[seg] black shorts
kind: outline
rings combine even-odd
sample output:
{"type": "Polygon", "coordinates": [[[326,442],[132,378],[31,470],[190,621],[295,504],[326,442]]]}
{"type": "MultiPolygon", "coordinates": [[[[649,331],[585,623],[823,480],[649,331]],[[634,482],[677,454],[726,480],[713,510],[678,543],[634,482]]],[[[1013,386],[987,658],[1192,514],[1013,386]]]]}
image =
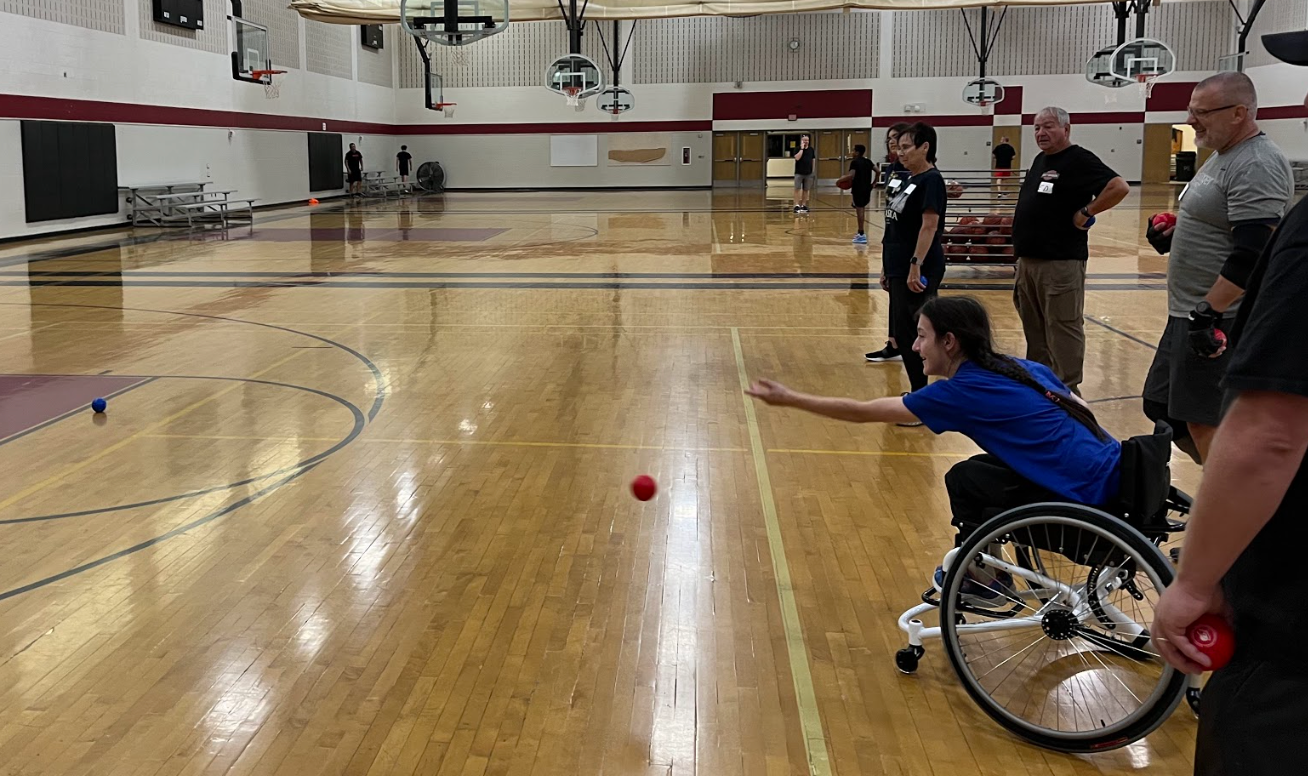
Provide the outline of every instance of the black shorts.
{"type": "Polygon", "coordinates": [[[399,169],[399,175],[403,177],[409,175],[410,171],[408,166],[401,166],[399,169]]]}
{"type": "Polygon", "coordinates": [[[1196,355],[1190,350],[1188,342],[1189,320],[1184,318],[1170,316],[1145,382],[1143,399],[1167,405],[1167,415],[1179,421],[1217,427],[1221,418],[1224,391],[1221,385],[1230,357],[1229,350],[1217,358],[1207,358],[1196,355]]]}
{"type": "Polygon", "coordinates": [[[348,183],[361,182],[362,180],[362,171],[348,171],[346,179],[348,183]]]}
{"type": "Polygon", "coordinates": [[[872,188],[853,188],[851,191],[853,207],[858,208],[864,208],[870,203],[872,192],[872,188]]]}

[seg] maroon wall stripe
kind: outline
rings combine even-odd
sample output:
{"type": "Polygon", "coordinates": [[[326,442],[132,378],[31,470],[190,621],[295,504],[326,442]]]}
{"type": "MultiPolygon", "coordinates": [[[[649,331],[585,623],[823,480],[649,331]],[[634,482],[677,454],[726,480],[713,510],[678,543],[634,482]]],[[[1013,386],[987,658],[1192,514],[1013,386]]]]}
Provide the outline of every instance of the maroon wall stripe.
{"type": "Polygon", "coordinates": [[[1308,118],[1308,104],[1274,107],[1259,107],[1257,114],[1257,120],[1295,119],[1300,118],[1308,118]]]}
{"type": "Polygon", "coordinates": [[[888,127],[899,122],[915,123],[920,121],[935,127],[952,126],[991,126],[993,122],[993,116],[987,114],[943,115],[923,115],[914,114],[899,116],[881,116],[873,117],[873,127],[888,127]]]}
{"type": "Polygon", "coordinates": [[[714,120],[735,120],[784,119],[793,114],[800,119],[868,117],[872,115],[872,91],[868,89],[846,89],[841,90],[784,91],[766,92],[720,92],[713,95],[712,116],[714,120]]]}
{"type": "MultiPolygon", "coordinates": [[[[1086,112],[1082,113],[1071,113],[1070,118],[1072,125],[1081,124],[1143,124],[1145,120],[1145,112],[1086,112]]],[[[1036,114],[1023,114],[1023,124],[1031,124],[1034,120],[1036,114]]]]}
{"type": "Polygon", "coordinates": [[[538,124],[443,124],[399,125],[392,127],[393,131],[387,134],[412,135],[486,135],[509,134],[597,134],[639,132],[692,132],[712,130],[712,120],[692,120],[688,121],[635,121],[538,124]]]}
{"type": "Polygon", "coordinates": [[[1146,111],[1187,111],[1191,94],[1197,82],[1171,82],[1159,81],[1153,88],[1151,93],[1146,100],[1146,111]]]}
{"type": "Polygon", "coordinates": [[[1022,115],[1023,103],[1023,87],[1019,86],[1004,86],[1005,96],[1004,100],[995,106],[995,113],[998,115],[1022,115]]]}

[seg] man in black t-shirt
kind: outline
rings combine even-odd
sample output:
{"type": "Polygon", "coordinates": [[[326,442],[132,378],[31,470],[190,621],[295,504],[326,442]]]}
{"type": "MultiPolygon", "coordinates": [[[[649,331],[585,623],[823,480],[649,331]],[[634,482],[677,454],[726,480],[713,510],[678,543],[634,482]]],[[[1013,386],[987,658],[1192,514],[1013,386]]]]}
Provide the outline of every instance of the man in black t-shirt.
{"type": "Polygon", "coordinates": [[[362,196],[362,173],[363,155],[356,148],[355,143],[349,143],[349,149],[344,158],[347,182],[349,191],[356,196],[362,196]]]}
{"type": "Polygon", "coordinates": [[[407,183],[407,179],[410,174],[412,155],[407,152],[407,145],[402,145],[400,151],[396,156],[396,169],[400,177],[402,183],[407,183]]]}
{"type": "MultiPolygon", "coordinates": [[[[1202,673],[1205,660],[1188,641],[1185,630],[1203,613],[1234,614],[1235,654],[1230,664],[1214,673],[1203,690],[1194,772],[1198,776],[1276,776],[1303,772],[1302,739],[1308,721],[1308,575],[1292,557],[1308,543],[1308,360],[1304,355],[1308,318],[1300,307],[1308,296],[1308,199],[1296,205],[1282,221],[1252,271],[1231,337],[1232,357],[1225,376],[1227,407],[1205,462],[1204,477],[1189,518],[1182,561],[1174,582],[1159,599],[1151,632],[1155,646],[1169,663],[1187,673],[1202,673]]],[[[1264,48],[1289,63],[1308,67],[1308,31],[1264,35],[1264,48]]]]}
{"type": "Polygon", "coordinates": [[[1078,393],[1083,377],[1085,345],[1083,313],[1088,242],[1087,233],[1096,216],[1119,203],[1130,190],[1127,183],[1089,151],[1070,142],[1070,118],[1062,108],[1047,107],[1034,117],[1034,136],[1042,152],[1036,157],[1021,187],[1014,215],[1013,236],[1018,266],[1013,298],[1027,342],[1027,359],[1044,364],[1071,390],[1078,393]]]}
{"type": "Polygon", "coordinates": [[[794,175],[795,198],[794,203],[794,214],[807,214],[809,210],[808,204],[811,191],[816,182],[816,175],[814,169],[815,151],[810,145],[810,137],[804,134],[800,140],[800,148],[794,155],[795,162],[794,175]]]}
{"type": "Polygon", "coordinates": [[[1007,188],[1007,179],[1012,176],[1012,164],[1017,154],[1016,150],[1009,142],[1009,138],[1005,136],[1000,138],[1000,143],[993,148],[992,153],[994,161],[994,175],[1001,199],[1006,198],[1008,193],[1007,188]]]}
{"type": "Polygon", "coordinates": [[[857,224],[857,233],[853,239],[853,243],[859,245],[867,245],[867,238],[865,232],[865,209],[870,201],[876,174],[876,165],[866,157],[866,146],[859,144],[853,147],[854,157],[850,163],[849,172],[842,179],[851,182],[852,205],[856,212],[857,224]]]}

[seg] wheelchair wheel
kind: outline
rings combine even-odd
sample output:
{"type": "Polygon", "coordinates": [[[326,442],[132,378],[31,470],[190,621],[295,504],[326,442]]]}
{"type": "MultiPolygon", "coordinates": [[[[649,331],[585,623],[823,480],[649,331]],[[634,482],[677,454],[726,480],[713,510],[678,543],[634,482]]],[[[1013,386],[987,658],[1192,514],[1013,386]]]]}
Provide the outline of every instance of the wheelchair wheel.
{"type": "Polygon", "coordinates": [[[1064,752],[1085,753],[1121,747],[1143,738],[1162,724],[1185,696],[1186,677],[1161,660],[1147,634],[1157,600],[1172,578],[1172,566],[1158,548],[1125,522],[1097,510],[1072,504],[1036,504],[1002,513],[973,532],[956,555],[941,591],[942,640],[950,661],[970,696],[993,719],[1014,734],[1039,746],[1064,752]]]}

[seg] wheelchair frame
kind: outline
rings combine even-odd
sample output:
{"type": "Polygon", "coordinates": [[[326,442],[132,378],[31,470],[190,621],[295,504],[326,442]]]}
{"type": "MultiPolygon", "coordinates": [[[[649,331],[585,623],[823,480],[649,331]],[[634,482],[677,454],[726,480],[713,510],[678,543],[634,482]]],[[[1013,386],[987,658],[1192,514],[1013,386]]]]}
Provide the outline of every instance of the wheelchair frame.
{"type": "MultiPolygon", "coordinates": [[[[942,612],[940,626],[927,627],[919,617],[930,610],[941,608],[945,592],[932,579],[932,587],[923,593],[921,603],[903,612],[896,624],[908,637],[908,646],[896,652],[895,666],[906,675],[915,672],[925,651],[923,640],[945,638],[946,630],[972,634],[1042,627],[1043,614],[1019,616],[1026,600],[1046,597],[1075,612],[1093,597],[1092,616],[1106,619],[1129,643],[1127,649],[1143,649],[1141,638],[1148,638],[1147,624],[1137,622],[1107,601],[1108,595],[1123,587],[1122,577],[1111,567],[1095,577],[1093,589],[1088,584],[1070,585],[1051,578],[1037,570],[1015,564],[981,551],[979,565],[1006,573],[1027,583],[1027,589],[1007,596],[1015,604],[1008,609],[977,609],[961,599],[952,608],[990,618],[982,622],[946,622],[942,612]]],[[[974,529],[973,533],[991,537],[1003,528],[1016,523],[1039,508],[1074,526],[1079,518],[1087,529],[1094,530],[1092,522],[1107,523],[1125,541],[1133,534],[1141,546],[1151,546],[1166,569],[1176,561],[1178,554],[1164,555],[1160,547],[1171,534],[1184,531],[1185,523],[1169,519],[1169,513],[1189,514],[1191,497],[1169,485],[1167,498],[1159,512],[1143,531],[1120,517],[1080,504],[1061,502],[1028,505],[1007,510],[974,529]]],[[[1128,745],[1150,733],[1169,715],[1180,699],[1180,692],[1157,698],[1154,707],[1165,711],[1139,735],[1089,743],[1082,734],[1032,735],[999,718],[978,700],[988,714],[1016,735],[1041,746],[1063,752],[1101,751],[1128,745]]],[[[1189,677],[1182,694],[1197,716],[1200,697],[1199,677],[1189,677]]],[[[944,571],[943,588],[953,587],[952,567],[963,544],[947,552],[941,564],[944,571]]],[[[951,665],[970,693],[981,691],[974,689],[951,653],[951,665]]],[[[1171,583],[1169,574],[1161,582],[1171,583]]]]}

